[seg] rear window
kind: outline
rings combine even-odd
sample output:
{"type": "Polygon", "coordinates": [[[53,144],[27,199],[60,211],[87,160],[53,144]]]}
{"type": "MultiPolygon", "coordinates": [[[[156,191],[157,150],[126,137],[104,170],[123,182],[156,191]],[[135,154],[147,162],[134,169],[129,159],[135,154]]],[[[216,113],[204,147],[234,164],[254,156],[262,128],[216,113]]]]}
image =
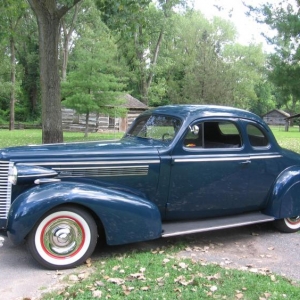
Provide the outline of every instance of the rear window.
{"type": "Polygon", "coordinates": [[[269,145],[269,142],[266,136],[262,130],[256,126],[252,124],[248,124],[247,127],[247,133],[251,146],[256,147],[265,147],[269,145]]]}

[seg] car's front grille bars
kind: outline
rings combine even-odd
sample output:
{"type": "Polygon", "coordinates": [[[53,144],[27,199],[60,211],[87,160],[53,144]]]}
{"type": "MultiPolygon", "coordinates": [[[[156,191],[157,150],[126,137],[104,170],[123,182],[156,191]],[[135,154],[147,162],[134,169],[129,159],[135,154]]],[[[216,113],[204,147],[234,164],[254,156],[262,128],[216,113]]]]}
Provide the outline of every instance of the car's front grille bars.
{"type": "Polygon", "coordinates": [[[8,181],[8,174],[10,167],[14,164],[7,161],[0,161],[0,219],[6,219],[7,217],[11,202],[11,192],[12,186],[8,181]]]}

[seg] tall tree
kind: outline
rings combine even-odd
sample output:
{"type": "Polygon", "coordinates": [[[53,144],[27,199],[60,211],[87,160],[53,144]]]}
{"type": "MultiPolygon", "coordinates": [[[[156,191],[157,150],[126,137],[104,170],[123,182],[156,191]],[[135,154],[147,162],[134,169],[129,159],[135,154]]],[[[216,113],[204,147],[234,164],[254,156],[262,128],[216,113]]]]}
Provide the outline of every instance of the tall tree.
{"type": "Polygon", "coordinates": [[[270,55],[268,61],[269,78],[273,84],[277,87],[278,91],[276,94],[280,95],[279,100],[280,105],[284,104],[293,114],[295,112],[296,106],[300,99],[300,92],[299,88],[300,84],[300,46],[299,42],[300,28],[300,0],[290,1],[284,0],[277,4],[271,3],[264,4],[259,7],[255,7],[248,5],[249,10],[249,14],[253,14],[258,22],[267,24],[272,30],[264,33],[265,38],[267,39],[268,43],[272,45],[274,50],[270,55]]]}
{"type": "Polygon", "coordinates": [[[70,48],[72,44],[72,38],[75,31],[75,27],[77,22],[78,16],[80,12],[81,7],[80,6],[81,3],[77,3],[79,4],[76,4],[72,12],[72,14],[70,20],[66,20],[66,16],[63,17],[61,21],[62,35],[62,56],[61,61],[62,59],[61,68],[61,77],[64,82],[66,79],[67,73],[67,69],[69,57],[70,48]]]}
{"type": "Polygon", "coordinates": [[[36,16],[38,25],[39,33],[40,72],[41,91],[42,103],[42,123],[43,135],[42,137],[43,143],[48,143],[63,142],[63,137],[61,107],[60,82],[58,56],[58,48],[60,32],[60,22],[64,15],[81,0],[65,0],[61,1],[53,0],[27,0],[36,16]]]}
{"type": "Polygon", "coordinates": [[[2,21],[0,25],[3,33],[7,31],[7,39],[9,43],[10,59],[10,64],[11,68],[10,75],[11,86],[10,95],[10,114],[9,129],[12,130],[14,129],[15,117],[16,88],[16,40],[17,30],[22,17],[25,11],[26,7],[26,3],[22,1],[18,3],[12,0],[3,0],[0,4],[2,19],[2,21]]]}
{"type": "Polygon", "coordinates": [[[135,1],[125,0],[121,1],[122,4],[117,7],[105,4],[112,1],[98,0],[98,6],[105,12],[104,19],[110,28],[118,33],[120,37],[118,43],[120,51],[127,60],[128,64],[134,75],[132,77],[132,84],[134,88],[133,94],[147,104],[149,100],[149,92],[154,76],[157,71],[159,54],[163,43],[164,37],[170,26],[170,20],[175,11],[175,7],[186,4],[189,1],[179,0],[160,0],[151,2],[146,0],[135,1]],[[122,6],[127,3],[127,6],[122,6]]]}
{"type": "Polygon", "coordinates": [[[19,27],[19,31],[22,32],[22,38],[19,38],[17,42],[17,54],[18,66],[22,66],[23,70],[21,81],[21,89],[22,95],[16,104],[16,120],[21,121],[35,121],[40,118],[41,110],[40,103],[39,74],[39,58],[38,35],[38,30],[36,20],[34,14],[29,6],[28,8],[23,16],[19,27]]]}
{"type": "Polygon", "coordinates": [[[167,67],[165,73],[160,75],[166,77],[168,88],[168,97],[171,103],[181,103],[185,102],[192,103],[220,103],[226,101],[226,98],[230,98],[229,94],[232,93],[232,83],[229,81],[231,69],[231,65],[225,62],[223,58],[224,49],[226,45],[234,42],[236,32],[232,23],[216,18],[212,21],[207,20],[200,12],[188,12],[176,17],[175,25],[167,40],[167,47],[163,51],[160,59],[165,58],[167,67]]]}
{"type": "Polygon", "coordinates": [[[102,26],[99,22],[97,27],[93,29],[86,25],[84,31],[80,31],[80,37],[75,44],[75,47],[71,54],[72,58],[70,71],[68,72],[67,79],[62,84],[62,88],[64,99],[64,106],[75,109],[77,113],[86,115],[85,136],[89,135],[88,134],[89,117],[91,113],[108,113],[113,109],[117,108],[121,104],[120,97],[120,91],[124,90],[125,86],[123,82],[124,78],[120,77],[123,72],[122,67],[117,59],[117,50],[114,42],[110,35],[106,27],[102,22],[102,26]]]}

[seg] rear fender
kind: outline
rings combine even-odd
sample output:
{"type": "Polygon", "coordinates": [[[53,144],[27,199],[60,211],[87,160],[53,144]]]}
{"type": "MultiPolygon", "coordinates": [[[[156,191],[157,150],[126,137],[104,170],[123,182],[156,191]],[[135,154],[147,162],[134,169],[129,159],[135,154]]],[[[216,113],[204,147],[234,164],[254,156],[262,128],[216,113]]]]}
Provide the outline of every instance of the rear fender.
{"type": "Polygon", "coordinates": [[[300,214],[300,166],[292,166],[283,171],[277,178],[269,195],[268,204],[267,208],[262,212],[273,216],[278,219],[290,217],[299,216],[300,214]]]}
{"type": "Polygon", "coordinates": [[[36,186],[19,195],[12,204],[9,212],[7,229],[10,239],[16,244],[21,243],[39,220],[51,209],[63,204],[75,204],[87,208],[95,213],[103,224],[106,236],[107,244],[113,245],[129,243],[159,238],[161,235],[161,217],[158,209],[155,204],[137,195],[84,183],[72,182],[57,182],[36,186]]]}

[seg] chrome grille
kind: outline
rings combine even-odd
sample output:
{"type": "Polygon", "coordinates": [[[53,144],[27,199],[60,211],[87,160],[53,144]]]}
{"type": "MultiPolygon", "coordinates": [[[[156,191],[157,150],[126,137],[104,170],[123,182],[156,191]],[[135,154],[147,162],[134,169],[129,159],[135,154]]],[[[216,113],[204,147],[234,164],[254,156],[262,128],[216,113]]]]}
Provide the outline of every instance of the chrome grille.
{"type": "Polygon", "coordinates": [[[8,182],[8,174],[9,170],[13,165],[13,163],[6,161],[0,161],[0,219],[6,219],[7,217],[11,202],[11,189],[12,185],[8,182]]]}

